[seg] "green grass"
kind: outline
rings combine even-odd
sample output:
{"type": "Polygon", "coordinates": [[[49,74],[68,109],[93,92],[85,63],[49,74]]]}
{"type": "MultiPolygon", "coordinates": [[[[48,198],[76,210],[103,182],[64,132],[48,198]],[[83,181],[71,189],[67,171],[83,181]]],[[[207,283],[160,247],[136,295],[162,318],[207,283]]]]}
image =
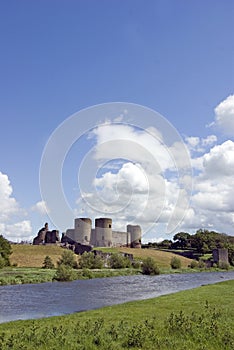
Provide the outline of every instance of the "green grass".
{"type": "Polygon", "coordinates": [[[204,286],[191,290],[147,300],[128,303],[86,312],[69,315],[38,320],[20,321],[0,324],[0,350],[15,349],[30,349],[45,350],[49,349],[78,350],[108,349],[119,350],[123,349],[182,350],[232,350],[234,346],[234,281],[229,281],[212,285],[204,286]]]}
{"type": "Polygon", "coordinates": [[[26,268],[8,267],[9,268],[4,268],[0,270],[0,286],[2,285],[23,284],[29,283],[33,283],[52,282],[54,276],[56,271],[55,269],[30,268],[26,268]]]}
{"type": "Polygon", "coordinates": [[[10,257],[10,262],[12,265],[15,264],[19,267],[42,267],[44,260],[46,256],[50,256],[54,264],[56,265],[64,250],[60,246],[54,245],[41,245],[19,244],[14,244],[11,246],[13,252],[10,257]]]}

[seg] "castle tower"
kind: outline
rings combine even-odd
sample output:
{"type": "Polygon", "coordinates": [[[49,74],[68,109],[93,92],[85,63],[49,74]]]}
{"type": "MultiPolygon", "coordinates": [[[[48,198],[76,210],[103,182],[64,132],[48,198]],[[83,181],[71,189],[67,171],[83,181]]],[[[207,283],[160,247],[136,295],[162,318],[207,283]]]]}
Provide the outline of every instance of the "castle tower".
{"type": "Polygon", "coordinates": [[[138,225],[127,225],[127,234],[131,235],[130,236],[130,246],[133,248],[141,248],[141,234],[142,236],[141,227],[138,225]]]}
{"type": "Polygon", "coordinates": [[[75,220],[74,239],[77,242],[83,244],[90,244],[91,231],[92,221],[90,218],[76,218],[75,220]]]}
{"type": "Polygon", "coordinates": [[[112,219],[108,218],[97,218],[99,219],[95,219],[95,226],[96,242],[96,246],[103,247],[108,247],[112,246],[112,219]]]}

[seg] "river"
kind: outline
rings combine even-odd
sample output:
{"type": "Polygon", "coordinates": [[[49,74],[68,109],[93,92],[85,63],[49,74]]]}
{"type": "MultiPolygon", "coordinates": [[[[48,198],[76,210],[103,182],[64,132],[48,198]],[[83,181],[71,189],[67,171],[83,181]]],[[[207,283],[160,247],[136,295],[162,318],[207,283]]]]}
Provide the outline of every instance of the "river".
{"type": "Polygon", "coordinates": [[[69,314],[82,311],[100,308],[105,306],[123,303],[129,301],[146,299],[155,297],[201,286],[227,280],[234,280],[234,271],[229,272],[209,272],[185,274],[173,274],[154,276],[146,276],[140,275],[115,277],[111,278],[102,278],[86,280],[78,280],[71,282],[59,282],[36,284],[31,284],[4,286],[0,286],[0,323],[22,319],[33,319],[61,315],[69,314]]]}

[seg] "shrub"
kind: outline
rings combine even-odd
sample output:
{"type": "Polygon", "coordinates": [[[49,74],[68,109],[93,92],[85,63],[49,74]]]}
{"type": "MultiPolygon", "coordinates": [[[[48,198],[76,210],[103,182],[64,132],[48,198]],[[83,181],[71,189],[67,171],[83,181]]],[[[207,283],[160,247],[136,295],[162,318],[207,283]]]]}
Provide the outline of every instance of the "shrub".
{"type": "Polygon", "coordinates": [[[172,257],[171,262],[170,264],[172,269],[177,269],[181,268],[181,260],[177,257],[172,257]]]}
{"type": "Polygon", "coordinates": [[[199,259],[198,266],[198,267],[202,269],[203,268],[205,268],[205,262],[203,260],[199,259]]]}
{"type": "Polygon", "coordinates": [[[111,268],[116,269],[130,267],[131,263],[129,259],[128,258],[121,255],[122,254],[112,253],[110,257],[108,263],[108,264],[111,268]]]}
{"type": "Polygon", "coordinates": [[[4,258],[0,255],[0,269],[6,266],[6,262],[4,258]]]}
{"type": "Polygon", "coordinates": [[[193,268],[191,269],[196,268],[198,267],[198,262],[196,260],[192,260],[191,265],[190,263],[190,268],[193,268]]]}
{"type": "Polygon", "coordinates": [[[140,269],[141,267],[141,262],[136,260],[132,262],[132,267],[135,269],[140,269]]]}
{"type": "Polygon", "coordinates": [[[46,256],[44,260],[42,268],[47,269],[54,269],[55,267],[50,256],[46,256]]]}
{"type": "Polygon", "coordinates": [[[63,265],[65,265],[72,268],[77,268],[77,263],[75,254],[70,250],[64,250],[61,257],[57,262],[58,266],[63,265]]]}
{"type": "Polygon", "coordinates": [[[11,246],[8,240],[6,239],[1,235],[0,236],[0,256],[5,262],[4,266],[10,266],[10,262],[9,257],[11,254],[12,253],[11,246]]]}
{"type": "Polygon", "coordinates": [[[79,261],[79,265],[82,269],[86,268],[87,269],[99,269],[103,268],[104,262],[100,255],[96,255],[95,257],[94,253],[90,252],[84,252],[81,256],[79,261]]]}
{"type": "Polygon", "coordinates": [[[76,278],[76,274],[74,270],[70,267],[64,264],[60,264],[57,269],[56,273],[54,277],[55,280],[60,281],[71,281],[75,279],[76,278]]]}
{"type": "Polygon", "coordinates": [[[221,261],[218,263],[218,267],[221,269],[228,270],[230,266],[227,262],[221,261]]]}
{"type": "Polygon", "coordinates": [[[156,275],[160,274],[159,268],[158,267],[155,261],[155,260],[150,257],[148,257],[143,261],[142,268],[142,273],[146,275],[156,275]]]}

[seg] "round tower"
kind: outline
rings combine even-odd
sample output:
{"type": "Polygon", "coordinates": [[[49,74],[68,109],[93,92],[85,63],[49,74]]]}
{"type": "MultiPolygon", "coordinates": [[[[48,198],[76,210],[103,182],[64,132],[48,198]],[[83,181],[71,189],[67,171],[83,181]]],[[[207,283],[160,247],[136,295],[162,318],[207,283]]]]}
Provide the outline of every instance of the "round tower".
{"type": "Polygon", "coordinates": [[[76,218],[75,220],[74,239],[77,242],[83,244],[90,244],[91,230],[92,224],[92,220],[89,218],[76,218]]]}
{"type": "Polygon", "coordinates": [[[112,246],[112,219],[108,218],[97,218],[99,219],[95,219],[95,226],[96,242],[96,246],[103,247],[108,247],[112,246]]]}
{"type": "Polygon", "coordinates": [[[141,234],[142,236],[141,227],[138,225],[127,225],[127,233],[129,233],[130,237],[130,246],[133,248],[141,248],[141,234]]]}

